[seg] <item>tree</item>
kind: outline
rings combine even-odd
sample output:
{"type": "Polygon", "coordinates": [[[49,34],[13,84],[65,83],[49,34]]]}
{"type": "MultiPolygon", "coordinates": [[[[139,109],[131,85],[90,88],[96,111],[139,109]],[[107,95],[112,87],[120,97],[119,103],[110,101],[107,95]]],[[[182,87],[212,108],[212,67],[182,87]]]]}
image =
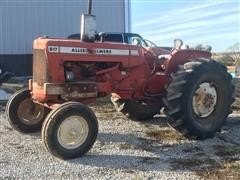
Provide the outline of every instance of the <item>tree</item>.
{"type": "Polygon", "coordinates": [[[240,43],[238,42],[234,44],[227,49],[229,54],[235,62],[236,65],[239,66],[240,66],[240,43]]]}
{"type": "Polygon", "coordinates": [[[216,60],[222,63],[226,66],[233,66],[235,64],[235,60],[229,55],[228,54],[225,54],[215,57],[216,60]]]}
{"type": "Polygon", "coordinates": [[[235,66],[235,73],[236,77],[240,77],[240,42],[238,42],[234,44],[228,48],[227,49],[229,55],[233,58],[235,66]]]}

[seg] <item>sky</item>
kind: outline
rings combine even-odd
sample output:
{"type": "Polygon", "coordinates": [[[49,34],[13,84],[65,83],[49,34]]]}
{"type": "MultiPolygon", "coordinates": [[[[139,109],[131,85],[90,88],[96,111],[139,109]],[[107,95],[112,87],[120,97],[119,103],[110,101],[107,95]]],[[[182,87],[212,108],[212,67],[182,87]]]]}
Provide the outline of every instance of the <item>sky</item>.
{"type": "Polygon", "coordinates": [[[236,0],[131,0],[131,10],[132,32],[141,34],[146,39],[150,40],[160,46],[173,46],[173,39],[182,39],[184,43],[194,47],[196,44],[211,45],[214,52],[221,52],[226,50],[230,46],[240,41],[240,1],[236,0]]]}

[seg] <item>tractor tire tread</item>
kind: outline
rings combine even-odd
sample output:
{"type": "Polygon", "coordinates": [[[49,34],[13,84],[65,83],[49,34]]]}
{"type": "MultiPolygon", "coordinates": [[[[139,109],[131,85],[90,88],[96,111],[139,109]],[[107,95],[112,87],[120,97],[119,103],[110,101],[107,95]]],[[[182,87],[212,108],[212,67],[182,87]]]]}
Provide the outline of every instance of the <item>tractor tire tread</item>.
{"type": "MultiPolygon", "coordinates": [[[[167,97],[162,99],[165,105],[165,112],[168,117],[168,124],[173,128],[188,138],[199,139],[203,139],[211,137],[215,134],[215,131],[210,133],[202,134],[193,130],[194,128],[185,121],[186,117],[182,112],[183,108],[185,95],[184,94],[186,88],[186,83],[191,76],[201,71],[206,70],[210,67],[218,72],[223,73],[227,82],[231,83],[232,78],[227,72],[227,68],[223,65],[213,60],[202,58],[193,59],[193,60],[182,65],[179,65],[179,70],[171,75],[172,79],[171,83],[169,85],[166,89],[167,93],[167,97]]],[[[230,94],[233,94],[234,86],[231,84],[231,90],[230,94]]],[[[231,105],[234,100],[233,95],[230,101],[231,105]]],[[[219,131],[221,127],[216,130],[219,131]]]]}

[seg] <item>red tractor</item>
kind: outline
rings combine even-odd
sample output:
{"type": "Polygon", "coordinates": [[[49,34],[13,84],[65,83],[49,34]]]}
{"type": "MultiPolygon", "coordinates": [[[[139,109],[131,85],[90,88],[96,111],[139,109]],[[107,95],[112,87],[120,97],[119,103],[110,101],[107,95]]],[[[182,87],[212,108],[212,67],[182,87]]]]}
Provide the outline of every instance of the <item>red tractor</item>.
{"type": "Polygon", "coordinates": [[[143,46],[140,39],[135,38],[136,45],[103,41],[106,34],[100,33],[100,41],[95,41],[94,16],[90,15],[82,15],[82,21],[81,40],[57,39],[44,37],[36,39],[33,44],[33,79],[29,81],[29,88],[18,91],[9,99],[6,108],[7,116],[12,127],[20,132],[27,133],[41,130],[42,139],[47,150],[55,156],[65,159],[78,157],[84,154],[91,148],[95,141],[98,133],[98,122],[94,113],[86,104],[94,101],[98,98],[110,95],[115,108],[131,119],[139,121],[151,118],[163,109],[168,118],[168,124],[187,137],[202,139],[211,137],[220,130],[230,112],[230,107],[233,101],[233,88],[231,76],[223,65],[211,59],[211,53],[207,51],[190,49],[181,49],[182,41],[176,39],[174,49],[168,52],[157,48],[143,46]]]}

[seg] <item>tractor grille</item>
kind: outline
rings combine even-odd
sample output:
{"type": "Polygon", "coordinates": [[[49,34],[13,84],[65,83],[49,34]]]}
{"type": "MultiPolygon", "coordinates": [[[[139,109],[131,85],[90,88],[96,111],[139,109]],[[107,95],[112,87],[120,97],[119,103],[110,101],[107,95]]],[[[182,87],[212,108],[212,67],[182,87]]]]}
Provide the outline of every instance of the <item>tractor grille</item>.
{"type": "Polygon", "coordinates": [[[34,51],[33,49],[33,82],[37,82],[38,85],[43,86],[44,83],[48,81],[48,73],[47,68],[48,70],[47,63],[47,58],[44,50],[35,49],[34,51]]]}

